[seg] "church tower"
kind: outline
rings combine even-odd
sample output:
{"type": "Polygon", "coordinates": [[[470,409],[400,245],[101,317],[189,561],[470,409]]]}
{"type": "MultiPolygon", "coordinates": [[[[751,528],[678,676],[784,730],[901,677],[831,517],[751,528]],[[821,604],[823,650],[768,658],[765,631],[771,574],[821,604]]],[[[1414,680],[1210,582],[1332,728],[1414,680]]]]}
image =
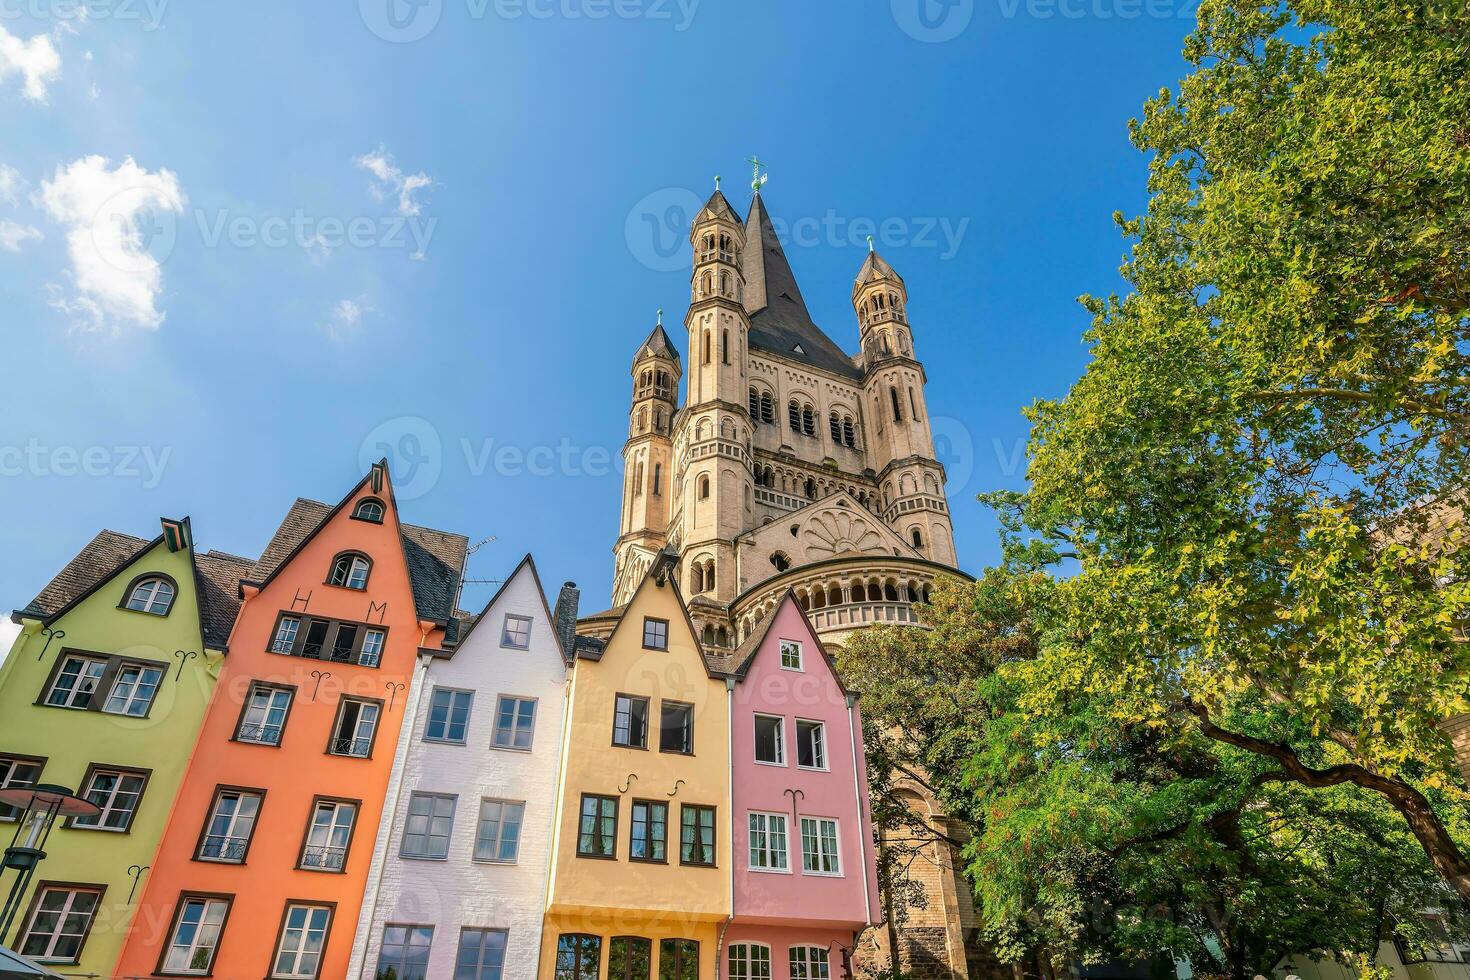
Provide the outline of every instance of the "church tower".
{"type": "Polygon", "coordinates": [[[685,403],[674,445],[680,494],[675,510],[679,533],[674,544],[684,558],[680,565],[684,595],[726,603],[739,592],[734,571],[734,540],[744,529],[751,496],[750,421],[745,401],[749,321],[743,301],[745,286],[741,263],[746,241],[745,226],[718,187],[692,222],[690,237],[694,255],[689,309],[685,319],[690,360],[685,403]]]}
{"type": "Polygon", "coordinates": [[[904,282],[895,270],[872,249],[870,238],[868,254],[853,285],[851,299],[857,315],[866,366],[864,389],[870,429],[870,462],[877,473],[883,518],[920,554],[933,561],[952,566],[957,562],[943,488],[945,476],[935,456],[923,386],[927,379],[922,365],[915,357],[911,329],[906,317],[907,295],[904,282]]]}
{"type": "Polygon", "coordinates": [[[622,589],[626,581],[635,587],[667,540],[674,496],[673,467],[673,430],[681,371],[679,355],[662,325],[662,310],[657,324],[635,355],[631,370],[633,388],[627,439],[623,450],[624,478],[621,526],[616,548],[618,577],[614,590],[622,589]]]}

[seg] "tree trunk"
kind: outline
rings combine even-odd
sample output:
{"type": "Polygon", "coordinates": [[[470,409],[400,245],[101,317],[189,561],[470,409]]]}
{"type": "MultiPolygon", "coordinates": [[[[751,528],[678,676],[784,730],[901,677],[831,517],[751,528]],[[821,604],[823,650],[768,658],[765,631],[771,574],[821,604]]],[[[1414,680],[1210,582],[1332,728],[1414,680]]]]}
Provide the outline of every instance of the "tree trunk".
{"type": "Polygon", "coordinates": [[[1455,842],[1425,796],[1404,781],[1384,776],[1356,764],[1341,764],[1318,770],[1305,765],[1291,747],[1220,728],[1210,718],[1206,708],[1186,699],[1182,705],[1198,719],[1201,733],[1210,738],[1276,760],[1281,771],[1264,775],[1263,780],[1294,781],[1311,788],[1321,788],[1350,783],[1380,794],[1401,814],[1436,870],[1464,901],[1470,902],[1470,861],[1455,842]]]}

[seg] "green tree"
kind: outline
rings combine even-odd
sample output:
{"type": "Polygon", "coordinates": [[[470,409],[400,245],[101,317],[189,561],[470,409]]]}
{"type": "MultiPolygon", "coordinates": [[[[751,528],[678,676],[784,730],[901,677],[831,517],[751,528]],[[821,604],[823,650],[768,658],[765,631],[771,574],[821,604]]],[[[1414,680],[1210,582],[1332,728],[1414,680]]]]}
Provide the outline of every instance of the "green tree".
{"type": "Polygon", "coordinates": [[[1147,214],[1120,224],[1135,243],[1122,273],[1132,289],[1122,298],[1090,299],[1092,363],[1066,397],[1031,407],[1030,491],[1014,503],[1040,549],[1075,558],[1078,572],[1057,590],[1066,614],[1038,657],[1018,671],[1028,712],[1062,714],[1073,699],[1094,697],[1117,723],[1190,732],[1268,763],[1257,778],[1316,790],[1355,785],[1392,805],[1445,881],[1470,900],[1470,866],[1459,830],[1463,789],[1441,722],[1470,709],[1469,651],[1455,633],[1470,604],[1470,549],[1462,548],[1470,371],[1470,11],[1463,2],[1439,6],[1393,0],[1301,0],[1275,5],[1206,0],[1184,52],[1193,69],[1176,93],[1162,92],[1131,127],[1134,142],[1151,157],[1147,214]]]}

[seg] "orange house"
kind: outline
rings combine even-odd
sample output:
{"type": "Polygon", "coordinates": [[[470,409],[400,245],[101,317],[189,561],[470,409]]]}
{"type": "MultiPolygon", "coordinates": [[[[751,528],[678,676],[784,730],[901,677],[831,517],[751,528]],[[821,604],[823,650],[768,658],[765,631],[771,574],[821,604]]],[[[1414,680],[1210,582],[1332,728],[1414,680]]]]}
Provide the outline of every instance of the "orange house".
{"type": "Polygon", "coordinates": [[[244,602],[229,641],[217,688],[116,971],[128,977],[339,978],[345,975],[399,735],[421,651],[435,650],[459,628],[454,612],[467,546],[466,538],[400,523],[385,462],[377,464],[337,506],[298,499],[241,588],[244,602]]]}

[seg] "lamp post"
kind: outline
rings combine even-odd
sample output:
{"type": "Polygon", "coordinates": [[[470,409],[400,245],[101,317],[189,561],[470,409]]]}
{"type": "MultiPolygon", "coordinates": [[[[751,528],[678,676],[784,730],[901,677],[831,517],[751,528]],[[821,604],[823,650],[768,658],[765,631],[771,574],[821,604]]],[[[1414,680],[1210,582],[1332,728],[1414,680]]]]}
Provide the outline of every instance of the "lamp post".
{"type": "Polygon", "coordinates": [[[16,876],[0,912],[0,937],[8,934],[21,901],[38,865],[46,856],[44,847],[58,816],[76,817],[100,815],[99,807],[62,786],[45,784],[31,786],[0,789],[0,803],[22,811],[17,820],[13,838],[0,861],[0,877],[7,870],[16,870],[16,876]]]}

